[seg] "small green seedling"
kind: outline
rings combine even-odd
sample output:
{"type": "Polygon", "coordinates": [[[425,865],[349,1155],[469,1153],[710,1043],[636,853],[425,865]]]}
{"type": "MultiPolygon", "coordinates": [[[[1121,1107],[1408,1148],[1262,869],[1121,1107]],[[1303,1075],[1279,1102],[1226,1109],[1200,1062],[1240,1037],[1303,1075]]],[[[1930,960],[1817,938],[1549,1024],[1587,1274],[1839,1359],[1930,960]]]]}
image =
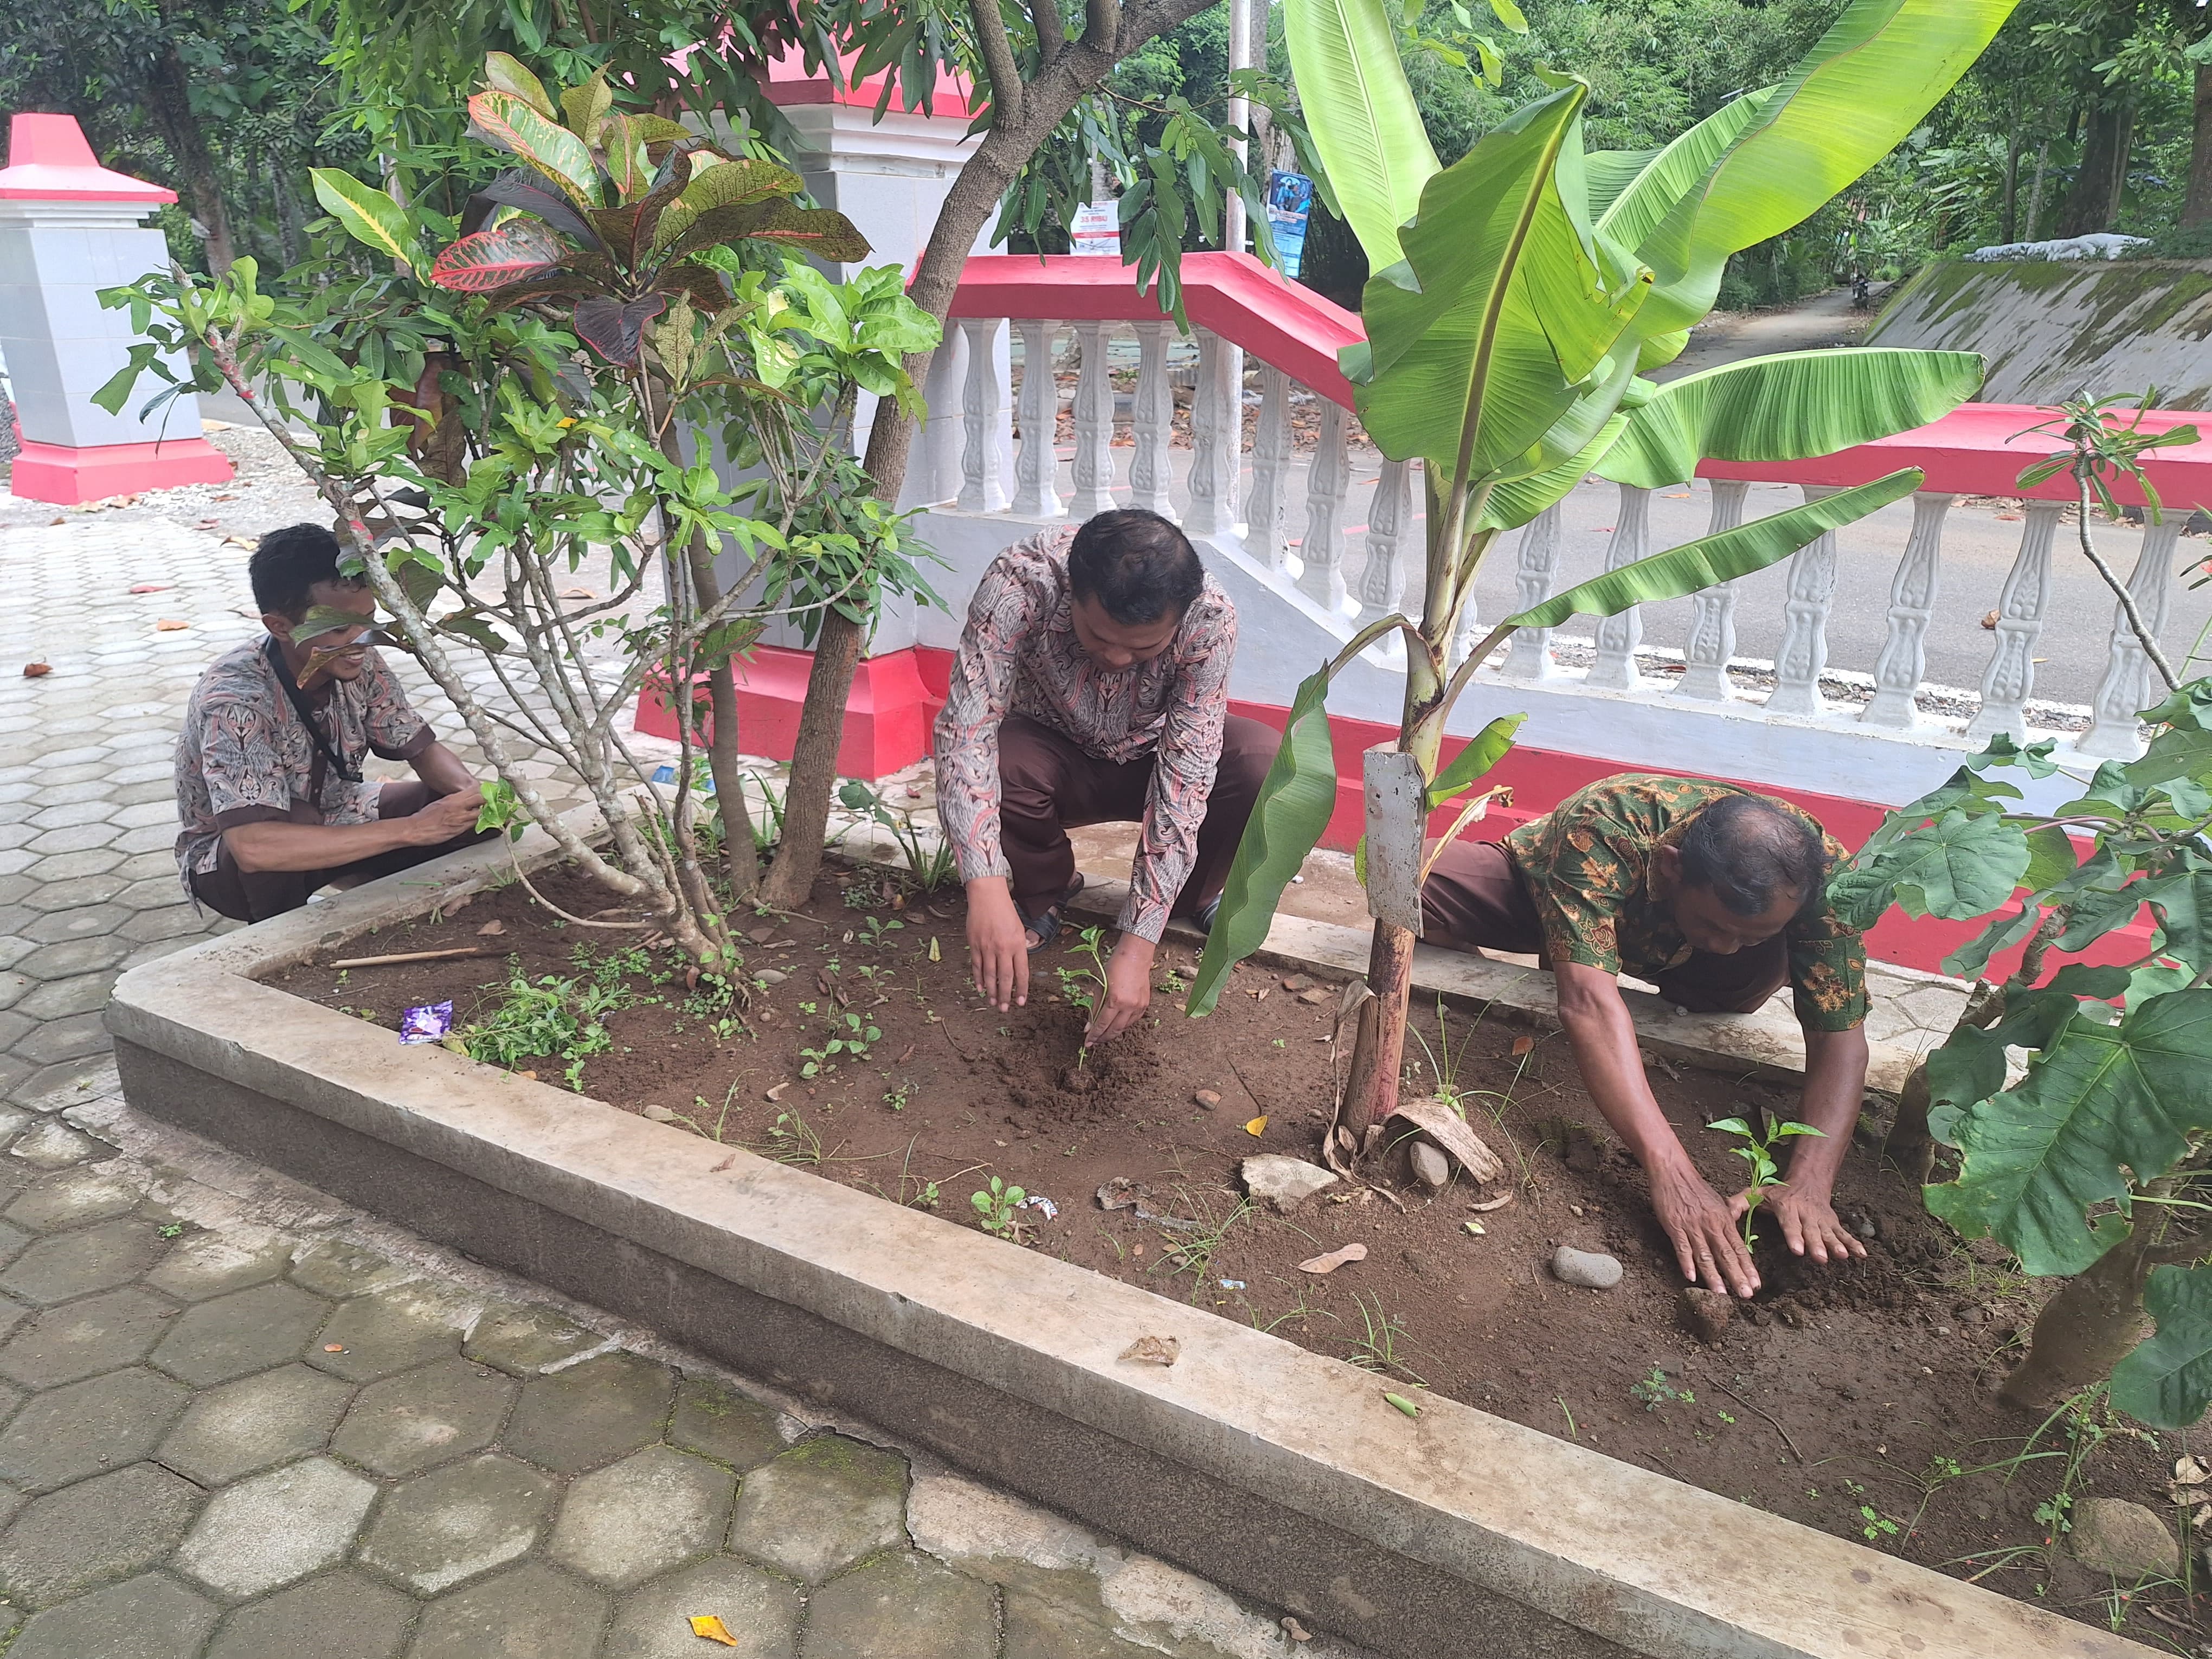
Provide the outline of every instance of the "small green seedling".
{"type": "MultiPolygon", "coordinates": [[[[1103,927],[1092,927],[1082,930],[1071,949],[1072,954],[1088,958],[1089,965],[1075,967],[1061,966],[1056,969],[1064,999],[1085,1015],[1086,1022],[1107,986],[1103,927]]],[[[1087,1059],[1088,1048],[1079,1048],[1076,1066],[1081,1070],[1087,1059]]]]}
{"type": "Polygon", "coordinates": [[[1007,1187],[996,1176],[990,1177],[988,1189],[972,1194],[971,1202],[979,1213],[982,1228],[995,1236],[1012,1239],[1018,1235],[1019,1222],[1016,1212],[1027,1195],[1020,1186],[1007,1187]]]}
{"type": "Polygon", "coordinates": [[[1694,1403],[1695,1396],[1692,1391],[1674,1388],[1662,1367],[1655,1364],[1649,1376],[1629,1386],[1629,1393],[1633,1399],[1644,1404],[1647,1411],[1656,1411],[1666,1405],[1694,1403]]]}
{"type": "Polygon", "coordinates": [[[1858,1510],[1863,1535],[1869,1543],[1882,1536],[1895,1536],[1901,1529],[1897,1522],[1880,1515],[1871,1504],[1861,1504],[1858,1510]]]}
{"type": "Polygon", "coordinates": [[[1757,1242],[1753,1223],[1755,1212],[1768,1190],[1782,1183],[1772,1152],[1775,1142],[1790,1136],[1825,1137],[1824,1132],[1802,1122],[1788,1121],[1771,1125],[1767,1133],[1760,1134],[1742,1117],[1729,1117],[1708,1124],[1708,1129],[1737,1136],[1742,1143],[1731,1149],[1751,1168],[1751,1180],[1746,1194],[1747,1205],[1742,1224],[1742,1235],[1747,1249],[1757,1242]]]}
{"type": "Polygon", "coordinates": [[[871,1046],[882,1039],[882,1031],[858,1013],[843,1012],[830,1017],[831,1036],[822,1048],[801,1048],[800,1053],[805,1060],[800,1069],[801,1077],[812,1078],[834,1066],[840,1056],[857,1061],[865,1060],[871,1046]]]}

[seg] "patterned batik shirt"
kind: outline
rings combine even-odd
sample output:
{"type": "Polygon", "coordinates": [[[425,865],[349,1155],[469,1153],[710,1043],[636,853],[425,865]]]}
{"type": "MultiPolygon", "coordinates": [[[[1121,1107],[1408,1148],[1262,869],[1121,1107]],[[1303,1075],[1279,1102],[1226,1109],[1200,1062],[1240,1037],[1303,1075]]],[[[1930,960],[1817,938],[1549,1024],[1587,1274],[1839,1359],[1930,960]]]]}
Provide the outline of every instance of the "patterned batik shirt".
{"type": "MultiPolygon", "coordinates": [[[[1511,832],[1506,844],[1541,919],[1547,957],[1649,980],[1686,960],[1692,952],[1655,889],[1657,848],[1677,843],[1698,810],[1725,795],[1753,793],[1712,781],[1629,773],[1601,780],[1575,793],[1549,813],[1511,832]]],[[[1784,932],[1794,1003],[1799,1021],[1814,1029],[1844,1031],[1862,1024],[1868,1010],[1862,938],[1840,924],[1825,898],[1784,932]]],[[[1821,832],[1831,862],[1847,856],[1840,843],[1821,832]]],[[[1814,824],[1818,823],[1787,802],[1758,797],[1814,824]]]]}
{"type": "MultiPolygon", "coordinates": [[[[349,782],[329,769],[271,669],[258,638],[228,652],[204,672],[191,695],[175,753],[175,779],[181,830],[174,849],[187,893],[192,875],[216,867],[222,831],[244,823],[276,819],[332,825],[358,824],[376,820],[380,781],[349,782]]],[[[355,764],[369,751],[388,759],[413,761],[433,744],[435,734],[415,713],[375,649],[369,649],[357,680],[334,680],[310,693],[324,736],[336,752],[355,764]]]]}
{"type": "Polygon", "coordinates": [[[976,589],[951,669],[947,701],[934,725],[939,815],[963,880],[1012,875],[1001,846],[999,726],[1009,712],[1027,717],[1066,737],[1087,755],[1117,764],[1156,754],[1129,892],[1117,922],[1121,931],[1157,943],[1194,859],[1198,836],[1221,752],[1237,625],[1234,606],[1210,574],[1164,652],[1118,672],[1101,666],[1085,651],[1074,633],[1066,556],[1075,528],[1061,526],[1009,548],[994,561],[976,589]]]}

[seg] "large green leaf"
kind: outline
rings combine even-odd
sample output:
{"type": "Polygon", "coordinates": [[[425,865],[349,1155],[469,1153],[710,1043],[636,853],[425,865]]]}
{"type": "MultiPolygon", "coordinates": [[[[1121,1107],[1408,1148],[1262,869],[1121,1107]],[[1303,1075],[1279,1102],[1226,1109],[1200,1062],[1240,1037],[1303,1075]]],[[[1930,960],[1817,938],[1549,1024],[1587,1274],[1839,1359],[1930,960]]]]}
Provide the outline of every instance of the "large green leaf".
{"type": "Polygon", "coordinates": [[[1527,716],[1521,713],[1492,720],[1443,767],[1427,787],[1427,805],[1431,809],[1442,805],[1468,788],[1487,774],[1512,747],[1515,736],[1527,716]]]}
{"type": "Polygon", "coordinates": [[[1475,526],[1477,529],[1508,530],[1525,526],[1570,494],[1592,471],[1626,427],[1626,415],[1614,413],[1584,449],[1549,471],[1495,483],[1487,495],[1475,526]]]}
{"type": "Polygon", "coordinates": [[[1919,470],[1908,468],[1804,506],[1639,560],[1581,584],[1507,620],[1519,627],[1555,627],[1574,615],[1611,617],[1636,605],[1683,597],[1771,566],[1824,534],[1913,492],[1923,479],[1919,470]]]}
{"type": "Polygon", "coordinates": [[[1342,213],[1377,271],[1401,259],[1399,230],[1419,210],[1424,187],[1439,167],[1401,62],[1395,23],[1381,0],[1286,0],[1284,27],[1291,66],[1313,143],[1336,193],[1342,213]]]}
{"type": "Polygon", "coordinates": [[[1608,480],[1651,489],[1691,479],[1700,461],[1780,462],[1828,454],[1932,422],[1974,395],[1983,381],[1983,359],[1972,353],[1866,348],[1803,351],[1750,359],[1669,381],[1630,413],[1626,430],[1595,470],[1608,480]]]}
{"type": "Polygon", "coordinates": [[[1885,848],[1871,860],[1855,860],[1829,882],[1828,896],[1839,921],[1857,931],[1872,927],[1894,900],[1911,916],[1962,920],[1982,916],[2010,901],[2028,866],[2029,850],[2021,828],[2000,814],[1969,812],[1954,808],[1885,848]]]}
{"type": "Polygon", "coordinates": [[[2041,1048],[2019,1085],[1966,1107],[1954,1132],[1963,1158],[1957,1181],[1926,1188],[1929,1210],[1967,1237],[1995,1237],[2038,1275],[2075,1273],[2085,1269],[2128,1231],[2124,1218],[2108,1213],[2093,1224],[2087,1212],[2100,1205],[2126,1202],[2133,1182],[2146,1182],[2165,1174],[2188,1149],[2191,1136],[2212,1128],[2212,989],[2150,996],[2109,1025],[2087,1012],[2073,1013],[2041,1048]]]}
{"type": "Polygon", "coordinates": [[[1281,894],[1325,831],[1336,804],[1337,776],[1333,744],[1324,707],[1329,673],[1325,667],[1301,683],[1295,693],[1284,737],[1265,779],[1230,867],[1215,920],[1193,982],[1185,1012],[1193,1018],[1212,1012],[1234,963],[1250,955],[1263,945],[1281,894]]]}
{"type": "Polygon", "coordinates": [[[2112,1403],[2138,1419],[2159,1428],[2178,1430],[2195,1425],[2212,1401],[2212,1267],[2160,1266],[2152,1271],[2144,1289],[2144,1305],[2158,1323],[2155,1334],[2142,1343],[2112,1370],[2112,1403]]]}
{"type": "Polygon", "coordinates": [[[412,267],[415,263],[415,239],[405,213],[386,193],[339,169],[317,167],[309,170],[316,199],[355,239],[412,267]]]}
{"type": "Polygon", "coordinates": [[[591,209],[600,205],[601,191],[598,167],[584,139],[543,116],[521,97],[495,89],[475,94],[467,102],[472,124],[489,143],[511,153],[555,182],[580,206],[591,209]]]}
{"type": "MultiPolygon", "coordinates": [[[[1715,165],[1752,124],[1764,115],[1779,89],[1768,88],[1733,100],[1656,151],[1649,154],[1633,179],[1613,186],[1596,228],[1625,245],[1639,250],[1683,201],[1702,187],[1715,165]]],[[[1601,187],[1612,183],[1611,169],[1593,166],[1591,173],[1601,187]]]]}

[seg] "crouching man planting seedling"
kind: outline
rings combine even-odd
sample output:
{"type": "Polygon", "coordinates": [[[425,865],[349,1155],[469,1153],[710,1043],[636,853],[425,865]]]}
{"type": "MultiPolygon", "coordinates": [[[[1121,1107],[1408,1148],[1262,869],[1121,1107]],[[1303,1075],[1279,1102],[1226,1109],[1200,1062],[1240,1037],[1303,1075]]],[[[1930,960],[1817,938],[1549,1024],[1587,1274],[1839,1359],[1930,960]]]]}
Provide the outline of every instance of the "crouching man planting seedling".
{"type": "Polygon", "coordinates": [[[1237,634],[1234,608],[1178,528],[1158,514],[1130,508],[1101,514],[1078,529],[1054,528],[1006,550],[987,570],[972,600],[933,738],[939,815],[969,897],[968,939],[976,988],[1003,1012],[1028,1000],[1030,957],[1058,934],[1064,908],[1081,886],[1068,830],[1105,822],[1137,822],[1142,826],[1115,945],[1089,1008],[1085,1048],[1109,1041],[1133,1026],[1149,1007],[1156,946],[1171,915],[1187,915],[1207,930],[1237,844],[1279,742],[1266,724],[1228,714],[1227,684],[1237,634]]]}
{"type": "Polygon", "coordinates": [[[1538,954],[1556,979],[1559,1015],[1590,1097],[1648,1173],[1656,1216],[1674,1244],[1685,1277],[1748,1297],[1760,1285],[1748,1245],[1750,1209],[1763,1203],[1771,1212],[1790,1251],[1823,1263],[1866,1253],[1833,1212],[1832,1187],[1863,1098],[1868,1062],[1864,952],[1860,935],[1840,924],[1823,893],[1827,869],[1844,852],[1798,809],[1717,781],[1623,774],[1589,786],[1499,842],[1453,842],[1438,851],[1422,891],[1424,939],[1433,945],[1538,954]],[[1699,1012],[1750,1013],[1788,982],[1808,1050],[1802,1106],[1785,1182],[1773,1182],[1773,1166],[1732,1199],[1723,1199],[1699,1175],[1653,1095],[1616,976],[1624,972],[1653,981],[1668,1003],[1699,1012]]]}

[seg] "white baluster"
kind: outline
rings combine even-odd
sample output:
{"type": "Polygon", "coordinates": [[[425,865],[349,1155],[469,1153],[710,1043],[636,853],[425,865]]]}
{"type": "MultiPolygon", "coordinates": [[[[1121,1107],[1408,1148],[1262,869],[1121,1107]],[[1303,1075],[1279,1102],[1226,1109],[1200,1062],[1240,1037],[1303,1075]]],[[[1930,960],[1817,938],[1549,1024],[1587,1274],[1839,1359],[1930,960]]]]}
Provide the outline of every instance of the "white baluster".
{"type": "Polygon", "coordinates": [[[1942,526],[1954,495],[1923,491],[1913,497],[1913,526],[1891,587],[1887,629],[1873,672],[1876,684],[1875,696],[1860,717],[1865,726],[1910,731],[1926,724],[1917,708],[1917,694],[1925,673],[1925,635],[1940,589],[1940,553],[1942,526]]]}
{"type": "MultiPolygon", "coordinates": [[[[2078,753],[2105,758],[2133,759],[2143,751],[2137,713],[2164,696],[2164,681],[2153,679],[2150,662],[2121,607],[2116,601],[2106,669],[2093,699],[2093,724],[2075,744],[2078,753]]],[[[2146,526],[2128,589],[2154,640],[2163,632],[2171,609],[2172,562],[2185,515],[2168,508],[2160,524],[2146,526]]]]}
{"type": "MultiPolygon", "coordinates": [[[[1561,553],[1561,507],[1555,502],[1525,527],[1519,546],[1516,577],[1516,611],[1529,610],[1550,597],[1561,553]]],[[[1521,629],[1511,636],[1507,658],[1500,672],[1507,678],[1541,682],[1560,677],[1550,649],[1551,629],[1521,629]]]]}
{"type": "Polygon", "coordinates": [[[1005,405],[997,378],[996,337],[1002,319],[979,318],[959,320],[968,350],[962,401],[963,425],[962,486],[955,503],[963,510],[995,514],[1009,505],[1000,468],[1000,424],[1005,405]]]}
{"type": "Polygon", "coordinates": [[[1343,573],[1342,508],[1351,482],[1344,408],[1331,400],[1322,400],[1318,439],[1310,471],[1306,526],[1301,546],[1303,569],[1297,580],[1299,588],[1327,610],[1341,614],[1346,607],[1346,588],[1343,573]]]}
{"type": "Polygon", "coordinates": [[[1188,483],[1190,505],[1185,527],[1194,535],[1222,537],[1234,535],[1234,482],[1242,409],[1231,403],[1226,373],[1231,349],[1217,335],[1202,331],[1198,333],[1199,364],[1192,410],[1193,457],[1188,483]]]}
{"type": "Polygon", "coordinates": [[[1059,402],[1052,348],[1060,325],[1051,320],[1025,319],[1015,323],[1024,344],[1024,368],[1017,405],[1021,441],[1016,460],[1016,489],[1011,508],[1018,515],[1057,519],[1065,510],[1057,487],[1056,432],[1059,402]]]}
{"type": "Polygon", "coordinates": [[[2033,652],[2050,599],[2052,552],[2057,530],[2069,502],[2029,501],[2021,546],[2001,592],[1995,629],[1997,639],[1981,684],[1982,708],[1966,729],[1968,738],[1984,739],[2002,731],[2018,738],[2025,737],[2025,704],[2033,690],[2034,674],[2033,652]]]}
{"type": "MultiPolygon", "coordinates": [[[[1636,652],[1641,638],[1640,607],[1633,607],[1600,622],[1595,636],[1595,656],[1586,683],[1595,688],[1629,690],[1641,690],[1644,682],[1637,665],[1636,652]]],[[[1609,572],[1647,556],[1650,552],[1649,507],[1651,490],[1622,483],[1616,523],[1609,539],[1606,566],[1609,572]]]]}
{"type": "MultiPolygon", "coordinates": [[[[1358,586],[1362,625],[1398,610],[1405,577],[1401,550],[1413,522],[1413,468],[1411,463],[1384,460],[1378,474],[1371,501],[1364,545],[1365,560],[1358,586]]],[[[1470,599],[1468,610],[1471,619],[1474,607],[1470,599]]]]}
{"type": "Polygon", "coordinates": [[[1164,320],[1134,324],[1140,347],[1139,374],[1133,406],[1133,447],[1129,480],[1132,507],[1146,508],[1174,520],[1180,518],[1170,498],[1170,447],[1172,428],[1173,398],[1166,368],[1167,349],[1173,325],[1164,320]]]}
{"type": "MultiPolygon", "coordinates": [[[[1737,583],[1731,580],[1698,592],[1692,598],[1692,619],[1684,649],[1686,672],[1675,688],[1675,695],[1694,700],[1729,702],[1736,698],[1727,672],[1736,646],[1733,615],[1738,597],[1737,583]]],[[[1741,526],[1749,485],[1745,480],[1716,479],[1711,483],[1711,507],[1708,534],[1717,535],[1741,526]]]]}
{"type": "Polygon", "coordinates": [[[1073,404],[1074,448],[1072,495],[1066,514],[1074,520],[1084,520],[1117,506],[1111,491],[1115,477],[1111,450],[1113,394],[1108,368],[1109,322],[1084,322],[1075,325],[1075,338],[1082,358],[1073,404]]]}
{"type": "MultiPolygon", "coordinates": [[[[1800,550],[1790,560],[1783,636],[1776,659],[1776,686],[1765,705],[1768,714],[1818,717],[1833,712],[1820,694],[1820,683],[1826,660],[1826,628],[1836,585],[1838,548],[1833,532],[1826,532],[1800,550]]],[[[1802,486],[1808,503],[1836,493],[1830,486],[1802,486]]]]}
{"type": "Polygon", "coordinates": [[[1261,372],[1261,404],[1254,439],[1252,482],[1246,506],[1246,550],[1249,556],[1268,569],[1280,569],[1285,551],[1284,507],[1291,447],[1289,418],[1289,377],[1273,366],[1262,366],[1261,372]]]}

